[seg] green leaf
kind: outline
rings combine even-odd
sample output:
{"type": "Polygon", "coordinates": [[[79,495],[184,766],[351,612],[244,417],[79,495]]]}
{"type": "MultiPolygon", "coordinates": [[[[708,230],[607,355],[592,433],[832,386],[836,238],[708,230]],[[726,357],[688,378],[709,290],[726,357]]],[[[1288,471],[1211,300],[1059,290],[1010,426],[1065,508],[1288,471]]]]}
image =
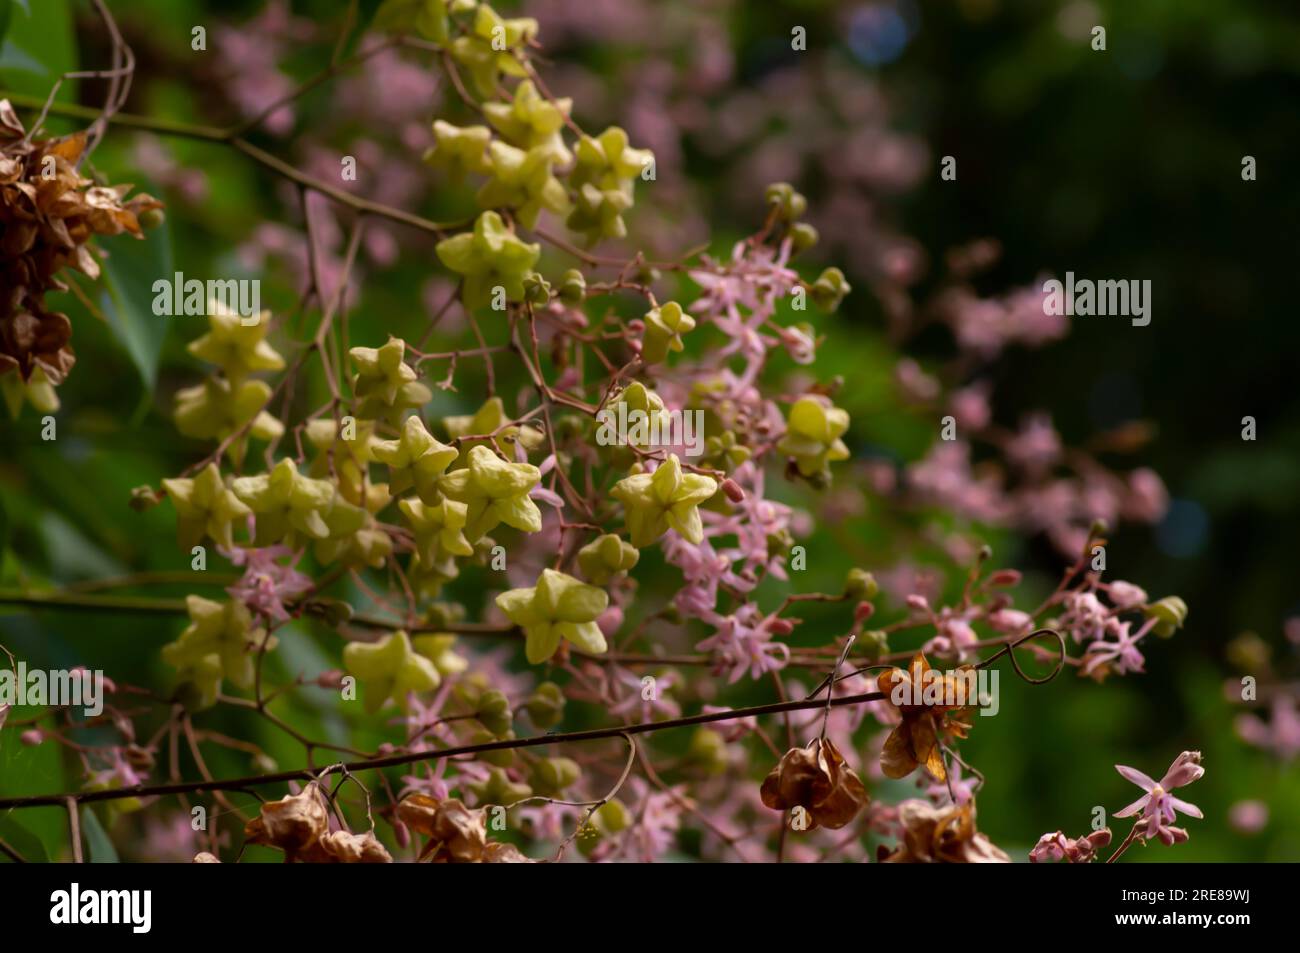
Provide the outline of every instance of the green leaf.
{"type": "MultiPolygon", "coordinates": [[[[0,838],[5,842],[28,862],[35,863],[46,863],[50,860],[40,839],[20,824],[11,816],[0,817],[0,838]]],[[[8,861],[8,857],[0,853],[0,861],[8,861]]]]}
{"type": "Polygon", "coordinates": [[[97,816],[91,808],[87,808],[81,811],[82,830],[88,851],[88,860],[92,863],[118,863],[119,859],[116,851],[107,833],[101,824],[97,816]]]}
{"type": "MultiPolygon", "coordinates": [[[[1,0],[7,11],[7,27],[0,50],[0,85],[15,91],[43,97],[48,94],[53,79],[77,68],[77,57],[72,17],[68,0],[42,0],[37,4],[29,4],[22,0],[1,0]],[[16,8],[21,7],[23,15],[16,8]]],[[[70,80],[62,84],[57,97],[58,101],[71,102],[76,100],[77,82],[70,80]]]]}
{"type": "MultiPolygon", "coordinates": [[[[170,278],[173,273],[171,235],[166,221],[161,225],[148,231],[144,240],[136,240],[126,235],[100,240],[100,246],[107,254],[104,262],[99,306],[137,368],[146,391],[153,392],[161,350],[169,327],[168,319],[154,314],[152,284],[160,278],[170,278]]],[[[142,184],[143,191],[152,191],[142,184]]]]}

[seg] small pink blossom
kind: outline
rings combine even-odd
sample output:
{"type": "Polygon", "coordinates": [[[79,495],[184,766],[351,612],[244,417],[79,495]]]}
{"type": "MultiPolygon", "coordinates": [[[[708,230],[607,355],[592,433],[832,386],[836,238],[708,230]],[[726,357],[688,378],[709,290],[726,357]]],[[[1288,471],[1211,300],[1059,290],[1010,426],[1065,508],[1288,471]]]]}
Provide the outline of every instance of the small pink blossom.
{"type": "Polygon", "coordinates": [[[1115,766],[1119,774],[1145,791],[1145,795],[1114,814],[1118,818],[1126,818],[1141,812],[1142,816],[1137,823],[1139,835],[1147,839],[1158,838],[1167,845],[1185,841],[1188,837],[1184,830],[1170,826],[1179,812],[1198,819],[1203,818],[1203,812],[1195,805],[1177,798],[1170,792],[1174,789],[1192,783],[1204,775],[1200,751],[1183,751],[1158,783],[1137,769],[1122,765],[1115,766]]]}

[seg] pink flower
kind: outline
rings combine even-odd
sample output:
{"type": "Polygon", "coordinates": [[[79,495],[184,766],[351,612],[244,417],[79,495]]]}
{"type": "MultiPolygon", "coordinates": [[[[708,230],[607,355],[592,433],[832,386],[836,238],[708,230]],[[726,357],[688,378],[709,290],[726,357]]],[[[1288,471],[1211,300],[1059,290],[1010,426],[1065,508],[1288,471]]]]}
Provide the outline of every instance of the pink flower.
{"type": "Polygon", "coordinates": [[[616,682],[629,689],[626,695],[609,709],[612,714],[629,717],[641,722],[653,721],[656,715],[671,719],[680,716],[681,710],[677,702],[667,694],[680,680],[679,674],[669,669],[655,676],[641,676],[627,669],[616,667],[614,671],[616,682]],[[647,683],[644,678],[651,678],[647,683]]]}
{"type": "Polygon", "coordinates": [[[1049,863],[1064,860],[1069,863],[1087,863],[1094,859],[1098,850],[1108,846],[1112,839],[1112,832],[1107,828],[1073,840],[1065,837],[1061,831],[1045,834],[1041,837],[1036,845],[1029,853],[1030,863],[1049,863]]]}
{"type": "Polygon", "coordinates": [[[1005,450],[1008,459],[1025,470],[1035,473],[1046,472],[1060,457],[1063,446],[1048,414],[1036,413],[1027,418],[1022,425],[1020,432],[1007,443],[1005,450]]]}
{"type": "Polygon", "coordinates": [[[1139,522],[1154,523],[1163,517],[1168,507],[1169,497],[1163,482],[1154,471],[1147,468],[1140,468],[1129,474],[1129,495],[1124,503],[1124,516],[1139,522]]]}
{"type": "Polygon", "coordinates": [[[1033,623],[1033,618],[1026,612],[1010,608],[1001,608],[989,614],[987,620],[990,627],[1000,634],[1015,635],[1028,632],[1033,623]]]}
{"type": "Polygon", "coordinates": [[[1142,817],[1137,823],[1140,836],[1149,839],[1156,836],[1167,845],[1185,841],[1188,835],[1181,829],[1170,826],[1179,812],[1198,819],[1203,818],[1203,814],[1197,806],[1173,796],[1170,791],[1198,780],[1204,773],[1200,751],[1184,751],[1178,757],[1160,781],[1156,782],[1142,772],[1128,766],[1116,765],[1116,769],[1123,777],[1146,791],[1145,795],[1113,815],[1118,818],[1130,817],[1142,811],[1142,817]]]}
{"type": "Polygon", "coordinates": [[[1058,620],[1060,625],[1068,630],[1076,642],[1083,642],[1104,637],[1109,611],[1092,592],[1076,592],[1066,596],[1065,603],[1066,611],[1058,620]]]}
{"type": "Polygon", "coordinates": [[[244,574],[236,585],[226,588],[229,594],[245,604],[251,612],[258,614],[270,621],[282,622],[290,618],[284,603],[293,601],[312,589],[312,580],[289,565],[281,565],[276,560],[293,552],[286,546],[279,545],[258,549],[235,549],[227,554],[234,565],[246,567],[244,574]]]}
{"type": "Polygon", "coordinates": [[[1145,658],[1137,647],[1139,642],[1151,629],[1155,620],[1151,618],[1134,633],[1130,634],[1131,624],[1126,621],[1107,626],[1107,631],[1113,632],[1116,637],[1114,641],[1102,639],[1092,642],[1085,652],[1082,673],[1091,676],[1103,666],[1110,672],[1119,675],[1144,671],[1145,658]]]}
{"type": "Polygon", "coordinates": [[[1258,833],[1267,825],[1269,818],[1269,809],[1263,802],[1256,800],[1244,800],[1234,803],[1229,810],[1229,824],[1236,830],[1244,834],[1252,835],[1258,833]]]}
{"type": "Polygon", "coordinates": [[[756,679],[767,673],[784,668],[789,659],[790,649],[786,644],[772,641],[772,633],[767,627],[767,619],[762,619],[756,605],[749,603],[739,608],[734,614],[724,617],[710,611],[702,619],[717,628],[715,634],[697,644],[696,649],[713,653],[716,674],[727,670],[729,683],[737,682],[748,670],[751,678],[756,679]]]}
{"type": "Polygon", "coordinates": [[[926,788],[926,795],[931,798],[937,807],[952,804],[954,796],[956,806],[964,805],[973,799],[976,779],[962,777],[962,769],[960,764],[954,763],[949,770],[949,782],[934,782],[926,788]]]}
{"type": "Polygon", "coordinates": [[[1271,718],[1267,721],[1248,714],[1238,716],[1235,726],[1238,735],[1249,744],[1272,751],[1282,761],[1290,761],[1300,754],[1300,709],[1295,698],[1285,694],[1278,694],[1271,704],[1271,718]]]}
{"type": "Polygon", "coordinates": [[[1135,608],[1147,602],[1148,596],[1144,590],[1133,584],[1120,580],[1109,583],[1108,593],[1111,600],[1117,608],[1123,610],[1135,608]]]}

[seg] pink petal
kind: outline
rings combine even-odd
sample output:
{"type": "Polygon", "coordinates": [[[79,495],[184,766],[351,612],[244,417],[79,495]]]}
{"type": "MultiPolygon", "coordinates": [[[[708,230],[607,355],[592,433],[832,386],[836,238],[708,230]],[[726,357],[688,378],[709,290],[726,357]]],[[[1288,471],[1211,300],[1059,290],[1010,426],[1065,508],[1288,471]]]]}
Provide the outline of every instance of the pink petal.
{"type": "Polygon", "coordinates": [[[1195,805],[1175,797],[1169,796],[1169,804],[1177,811],[1188,816],[1200,819],[1204,817],[1203,812],[1195,805]]]}
{"type": "Polygon", "coordinates": [[[1149,792],[1156,787],[1156,782],[1148,776],[1134,768],[1122,765],[1114,765],[1117,771],[1122,777],[1146,791],[1149,792]]]}
{"type": "Polygon", "coordinates": [[[1125,818],[1133,815],[1146,806],[1150,799],[1149,796],[1144,796],[1112,815],[1118,818],[1125,818]]]}

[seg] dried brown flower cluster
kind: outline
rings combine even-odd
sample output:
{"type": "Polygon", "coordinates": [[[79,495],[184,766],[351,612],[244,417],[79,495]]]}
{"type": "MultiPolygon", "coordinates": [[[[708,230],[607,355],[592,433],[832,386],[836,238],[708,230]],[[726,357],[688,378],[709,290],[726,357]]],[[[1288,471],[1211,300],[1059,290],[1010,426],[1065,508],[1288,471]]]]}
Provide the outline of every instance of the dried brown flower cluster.
{"type": "MultiPolygon", "coordinates": [[[[300,794],[287,796],[278,801],[261,804],[260,816],[247,823],[245,830],[247,843],[264,845],[283,850],[287,863],[391,863],[393,858],[372,832],[355,834],[345,830],[329,831],[329,809],[318,785],[312,782],[300,794]]],[[[196,857],[195,862],[207,862],[196,857]]]]}
{"type": "Polygon", "coordinates": [[[96,279],[101,271],[89,242],[95,236],[127,233],[142,239],[142,218],[161,209],[163,204],[144,192],[126,200],[131,185],[99,186],[77,170],[88,140],[84,131],[66,137],[31,140],[8,100],[0,100],[0,386],[13,414],[21,407],[24,397],[45,413],[58,408],[54,387],[62,382],[76,361],[70,342],[72,327],[67,315],[45,310],[44,293],[66,288],[58,274],[69,267],[96,279]]]}
{"type": "Polygon", "coordinates": [[[485,811],[469,809],[458,799],[439,800],[423,794],[414,794],[406,797],[398,805],[396,811],[398,819],[409,828],[429,838],[418,859],[438,863],[534,863],[513,845],[487,840],[485,811]]]}
{"type": "Polygon", "coordinates": [[[902,832],[902,841],[894,851],[881,856],[881,862],[892,863],[1010,863],[1010,857],[976,829],[973,804],[937,808],[923,800],[911,799],[899,804],[898,814],[902,832]]]}
{"type": "MultiPolygon", "coordinates": [[[[942,746],[945,735],[960,738],[966,737],[970,727],[968,716],[968,692],[958,676],[939,673],[932,669],[924,654],[917,652],[906,669],[894,668],[880,674],[877,681],[879,689],[899,712],[901,720],[888,737],[881,754],[881,769],[888,778],[905,778],[921,765],[936,781],[944,782],[947,778],[942,746]]],[[[962,675],[971,670],[969,666],[963,666],[956,671],[962,675]]]]}
{"type": "Polygon", "coordinates": [[[837,830],[849,823],[868,802],[865,786],[830,740],[819,737],[805,747],[790,749],[763,782],[760,793],[763,804],[772,809],[785,811],[800,808],[807,812],[807,830],[823,827],[837,830]]]}

